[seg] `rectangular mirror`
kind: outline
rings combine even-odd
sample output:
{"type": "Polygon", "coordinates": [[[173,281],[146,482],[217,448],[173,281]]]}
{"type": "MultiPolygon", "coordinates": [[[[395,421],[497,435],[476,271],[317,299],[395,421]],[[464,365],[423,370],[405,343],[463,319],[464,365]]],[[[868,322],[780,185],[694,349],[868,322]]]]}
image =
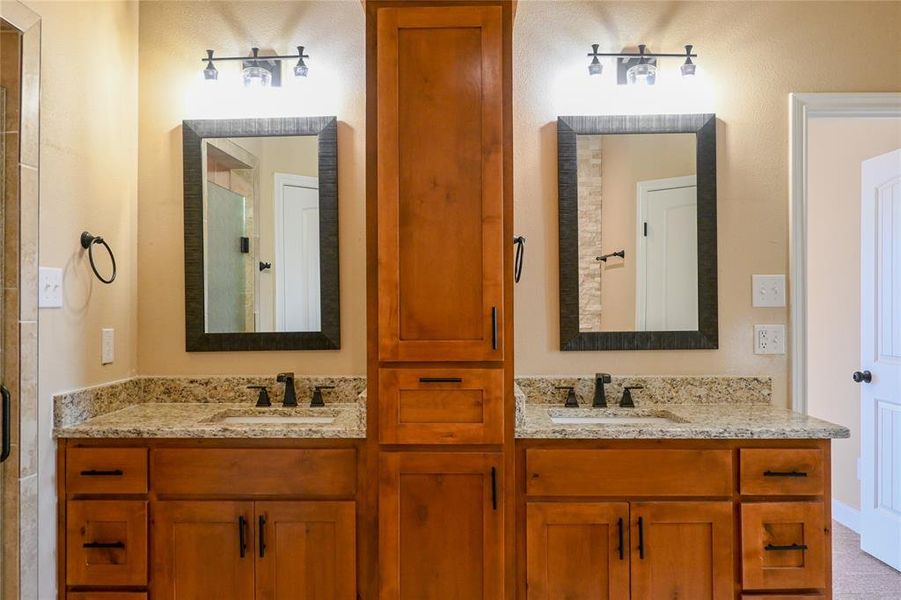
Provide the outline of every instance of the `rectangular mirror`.
{"type": "Polygon", "coordinates": [[[337,123],[334,117],[229,120],[200,120],[183,122],[185,197],[186,342],[188,351],[336,349],[340,346],[339,319],[337,191],[337,123]]]}
{"type": "Polygon", "coordinates": [[[561,350],[715,349],[717,345],[716,212],[715,115],[651,115],[647,116],[587,116],[558,118],[561,350]]]}

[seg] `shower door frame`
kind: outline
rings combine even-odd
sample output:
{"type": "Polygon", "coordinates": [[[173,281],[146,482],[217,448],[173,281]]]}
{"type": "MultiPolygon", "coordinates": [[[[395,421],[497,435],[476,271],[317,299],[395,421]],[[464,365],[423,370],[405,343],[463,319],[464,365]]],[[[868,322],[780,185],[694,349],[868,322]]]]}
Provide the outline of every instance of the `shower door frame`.
{"type": "Polygon", "coordinates": [[[37,300],[39,188],[39,124],[41,41],[41,21],[39,16],[19,1],[3,0],[0,4],[0,18],[21,32],[18,157],[14,167],[18,176],[18,206],[16,211],[5,210],[4,243],[11,232],[18,232],[18,241],[4,258],[6,262],[4,271],[2,325],[6,334],[3,339],[3,378],[12,395],[11,455],[0,467],[4,493],[0,499],[3,522],[0,546],[3,550],[0,599],[36,598],[38,593],[38,398],[38,304],[37,300]]]}

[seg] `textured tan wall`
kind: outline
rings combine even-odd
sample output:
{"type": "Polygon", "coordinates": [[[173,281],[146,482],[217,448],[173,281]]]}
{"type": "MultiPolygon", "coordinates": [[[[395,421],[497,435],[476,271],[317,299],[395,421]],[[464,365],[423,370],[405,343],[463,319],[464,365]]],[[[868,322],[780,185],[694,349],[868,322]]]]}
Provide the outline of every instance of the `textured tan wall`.
{"type": "Polygon", "coordinates": [[[26,5],[42,17],[42,63],[40,121],[40,265],[64,268],[64,308],[39,310],[39,566],[40,598],[54,598],[56,517],[54,444],[51,435],[53,393],[133,376],[137,370],[137,181],[138,135],[137,127],[138,5],[130,2],[30,2],[26,5]],[[78,241],[82,229],[103,235],[115,251],[119,272],[114,285],[103,285],[94,277],[78,241]],[[116,363],[105,366],[100,365],[100,340],[103,327],[116,328],[116,363]]]}
{"type": "Polygon", "coordinates": [[[284,370],[320,375],[365,373],[364,113],[364,15],[359,2],[143,2],[140,8],[140,203],[139,356],[140,372],[148,374],[274,374],[284,370]],[[336,114],[339,120],[339,222],[342,349],[338,351],[229,353],[188,353],[184,351],[184,306],[181,120],[197,118],[282,116],[308,116],[336,114]],[[212,87],[202,80],[200,59],[210,47],[220,55],[246,54],[253,42],[265,51],[287,53],[303,43],[311,56],[309,80],[297,82],[286,65],[284,88],[253,94],[236,81],[239,66],[219,62],[220,80],[212,87]]]}
{"type": "Polygon", "coordinates": [[[807,336],[808,370],[808,410],[812,415],[848,426],[852,431],[851,439],[835,441],[833,445],[833,485],[835,498],[857,509],[860,505],[859,488],[856,477],[856,461],[860,454],[860,386],[851,380],[851,373],[860,367],[860,170],[862,161],[901,147],[901,119],[829,119],[813,119],[809,125],[808,200],[808,318],[810,325],[807,336]]]}
{"type": "MultiPolygon", "coordinates": [[[[514,34],[514,72],[515,230],[528,238],[528,255],[522,282],[516,286],[516,374],[584,374],[599,371],[639,374],[754,374],[774,377],[775,404],[788,404],[788,356],[755,356],[752,349],[753,324],[787,322],[787,309],[755,309],[751,307],[751,274],[788,272],[788,94],[796,91],[901,91],[901,3],[824,2],[707,2],[685,3],[605,2],[527,2],[519,3],[514,34]],[[558,115],[627,112],[695,112],[714,111],[718,117],[718,187],[720,350],[710,351],[567,353],[559,351],[557,178],[555,120],[558,115]],[[703,74],[693,94],[677,81],[665,86],[662,75],[655,90],[623,90],[608,83],[614,76],[609,62],[602,78],[588,78],[586,53],[593,41],[609,52],[644,41],[652,50],[673,51],[688,43],[695,44],[703,74]]],[[[663,72],[678,73],[679,61],[661,61],[663,72]]]]}

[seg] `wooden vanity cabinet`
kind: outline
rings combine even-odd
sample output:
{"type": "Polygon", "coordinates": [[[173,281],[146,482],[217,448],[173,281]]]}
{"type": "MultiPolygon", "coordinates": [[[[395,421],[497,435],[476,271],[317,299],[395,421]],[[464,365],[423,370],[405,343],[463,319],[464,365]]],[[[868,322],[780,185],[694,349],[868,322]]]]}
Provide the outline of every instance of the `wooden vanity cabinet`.
{"type": "Polygon", "coordinates": [[[690,598],[696,600],[758,599],[762,600],[831,598],[829,446],[828,440],[718,441],[663,440],[522,440],[517,442],[519,545],[524,556],[518,556],[518,599],[555,600],[690,598]]]}
{"type": "Polygon", "coordinates": [[[363,487],[363,463],[358,458],[363,441],[335,440],[60,440],[59,464],[66,477],[61,479],[59,492],[60,554],[60,600],[174,600],[184,598],[215,598],[219,600],[356,600],[358,587],[357,530],[358,494],[363,487]]]}

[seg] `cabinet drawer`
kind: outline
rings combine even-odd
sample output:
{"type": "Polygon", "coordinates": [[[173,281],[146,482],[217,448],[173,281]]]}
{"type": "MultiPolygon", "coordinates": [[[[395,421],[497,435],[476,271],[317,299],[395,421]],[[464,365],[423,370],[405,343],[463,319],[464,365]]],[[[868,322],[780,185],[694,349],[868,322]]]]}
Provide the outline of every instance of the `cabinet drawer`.
{"type": "Polygon", "coordinates": [[[148,450],[144,448],[107,448],[68,448],[66,455],[66,491],[72,494],[142,494],[147,492],[148,462],[148,450]]]}
{"type": "Polygon", "coordinates": [[[746,503],[741,505],[743,587],[747,590],[788,589],[817,589],[826,587],[827,534],[828,526],[825,520],[824,505],[820,502],[783,502],[779,503],[746,503]]]}
{"type": "Polygon", "coordinates": [[[818,449],[741,449],[740,454],[740,492],[746,495],[819,495],[824,493],[824,465],[822,451],[818,449]]]}
{"type": "Polygon", "coordinates": [[[152,484],[157,495],[241,497],[268,496],[349,497],[356,493],[356,452],[353,448],[339,449],[220,449],[160,448],[152,451],[152,484]]]}
{"type": "Polygon", "coordinates": [[[731,450],[682,450],[608,449],[588,450],[530,449],[526,451],[527,475],[527,494],[531,496],[653,496],[657,497],[676,496],[729,496],[734,488],[731,450]]]}
{"type": "Polygon", "coordinates": [[[66,596],[67,600],[148,600],[147,592],[113,592],[87,591],[85,592],[69,592],[66,596]]]}
{"type": "Polygon", "coordinates": [[[503,443],[504,369],[453,369],[429,368],[425,369],[381,369],[379,373],[380,442],[390,444],[486,444],[503,443]]]}
{"type": "Polygon", "coordinates": [[[67,503],[66,526],[66,584],[74,586],[142,586],[147,584],[147,556],[148,532],[147,505],[146,501],[98,500],[74,500],[67,503]]]}

